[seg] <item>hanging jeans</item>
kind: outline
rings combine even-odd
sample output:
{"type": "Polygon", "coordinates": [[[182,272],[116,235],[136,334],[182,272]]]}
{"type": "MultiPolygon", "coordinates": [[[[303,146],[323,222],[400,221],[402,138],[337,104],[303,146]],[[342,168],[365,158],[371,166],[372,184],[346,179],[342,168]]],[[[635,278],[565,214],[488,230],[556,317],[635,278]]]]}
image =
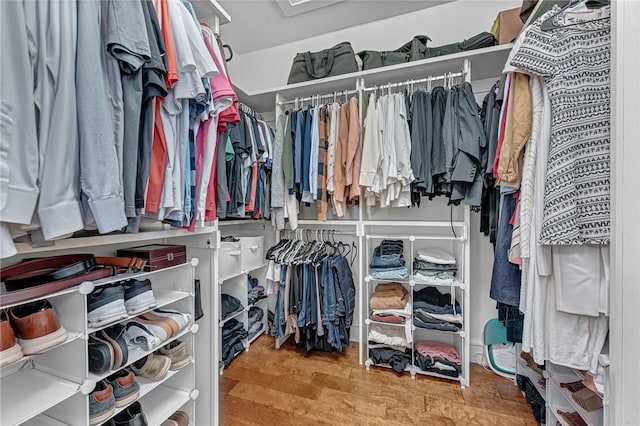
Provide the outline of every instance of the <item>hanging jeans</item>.
{"type": "Polygon", "coordinates": [[[521,272],[519,266],[509,262],[508,255],[511,243],[513,227],[509,222],[514,212],[516,205],[516,199],[509,195],[504,195],[499,219],[491,285],[490,296],[493,300],[508,305],[518,307],[520,298],[521,272]]]}
{"type": "Polygon", "coordinates": [[[285,336],[285,326],[286,324],[284,312],[286,273],[288,266],[283,264],[280,271],[279,288],[274,313],[274,318],[271,331],[271,335],[280,339],[285,336]]]}

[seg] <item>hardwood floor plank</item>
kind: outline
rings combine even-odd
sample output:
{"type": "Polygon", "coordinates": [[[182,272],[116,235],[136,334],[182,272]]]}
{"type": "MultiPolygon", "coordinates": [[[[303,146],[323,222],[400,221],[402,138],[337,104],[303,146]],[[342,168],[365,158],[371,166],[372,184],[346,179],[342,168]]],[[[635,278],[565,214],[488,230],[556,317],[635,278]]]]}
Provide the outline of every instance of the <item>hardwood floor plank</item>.
{"type": "Polygon", "coordinates": [[[221,379],[221,383],[220,390],[221,394],[228,394],[231,389],[240,382],[238,381],[240,380],[235,380],[230,378],[226,378],[222,380],[221,379]]]}
{"type": "Polygon", "coordinates": [[[333,410],[337,410],[349,415],[357,413],[375,417],[384,418],[386,415],[387,401],[383,398],[347,393],[328,388],[323,388],[317,402],[325,404],[333,410]]]}
{"type": "Polygon", "coordinates": [[[412,425],[445,426],[456,426],[456,423],[450,418],[442,416],[416,409],[409,405],[410,406],[391,406],[387,408],[387,419],[392,420],[404,425],[412,425]]]}
{"type": "Polygon", "coordinates": [[[426,400],[426,412],[449,418],[453,420],[456,424],[464,425],[483,426],[508,425],[519,426],[525,424],[520,416],[516,417],[497,413],[493,410],[473,407],[444,400],[434,401],[426,400]]]}
{"type": "Polygon", "coordinates": [[[290,412],[286,411],[256,402],[249,403],[242,398],[227,395],[222,401],[223,419],[223,426],[257,425],[268,426],[326,426],[332,424],[294,415],[290,412]]]}

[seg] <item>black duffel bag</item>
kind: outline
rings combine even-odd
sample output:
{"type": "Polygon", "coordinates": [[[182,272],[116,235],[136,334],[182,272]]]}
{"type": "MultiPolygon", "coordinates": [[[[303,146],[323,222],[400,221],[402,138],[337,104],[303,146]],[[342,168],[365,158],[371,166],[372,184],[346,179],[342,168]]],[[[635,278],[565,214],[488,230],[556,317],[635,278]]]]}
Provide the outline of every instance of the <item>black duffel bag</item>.
{"type": "Polygon", "coordinates": [[[342,42],[328,49],[318,52],[311,52],[297,53],[292,64],[287,84],[298,83],[315,79],[319,79],[358,71],[358,69],[353,48],[349,42],[342,42]]]}
{"type": "Polygon", "coordinates": [[[406,43],[398,49],[391,51],[380,51],[366,50],[362,51],[357,54],[361,59],[363,64],[362,69],[365,70],[370,69],[423,59],[426,57],[427,49],[427,43],[431,39],[427,36],[423,35],[413,36],[412,40],[406,43]]]}
{"type": "Polygon", "coordinates": [[[447,45],[431,48],[427,48],[426,57],[430,58],[440,56],[472,50],[497,45],[497,41],[494,35],[488,32],[483,32],[462,42],[458,42],[447,45]]]}

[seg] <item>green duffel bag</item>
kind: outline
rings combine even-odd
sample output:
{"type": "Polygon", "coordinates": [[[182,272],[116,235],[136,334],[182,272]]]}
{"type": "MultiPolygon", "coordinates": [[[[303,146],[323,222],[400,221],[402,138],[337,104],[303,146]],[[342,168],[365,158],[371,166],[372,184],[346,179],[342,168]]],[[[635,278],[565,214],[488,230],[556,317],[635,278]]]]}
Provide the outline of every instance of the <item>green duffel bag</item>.
{"type": "Polygon", "coordinates": [[[363,65],[362,69],[364,70],[403,63],[426,58],[427,46],[427,42],[432,40],[427,36],[423,35],[413,36],[413,39],[394,51],[377,51],[367,50],[356,53],[361,58],[363,65]]]}

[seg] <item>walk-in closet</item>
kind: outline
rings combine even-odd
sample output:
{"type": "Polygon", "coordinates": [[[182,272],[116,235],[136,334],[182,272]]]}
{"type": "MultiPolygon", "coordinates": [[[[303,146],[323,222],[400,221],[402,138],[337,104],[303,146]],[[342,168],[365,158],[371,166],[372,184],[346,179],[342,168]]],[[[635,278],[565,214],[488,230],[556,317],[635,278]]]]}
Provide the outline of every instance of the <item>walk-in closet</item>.
{"type": "Polygon", "coordinates": [[[407,1],[331,0],[13,0],[0,3],[0,426],[419,425],[490,425],[616,426],[640,424],[637,384],[640,380],[637,276],[638,198],[635,190],[640,83],[637,78],[640,4],[632,0],[429,0],[407,1]]]}

